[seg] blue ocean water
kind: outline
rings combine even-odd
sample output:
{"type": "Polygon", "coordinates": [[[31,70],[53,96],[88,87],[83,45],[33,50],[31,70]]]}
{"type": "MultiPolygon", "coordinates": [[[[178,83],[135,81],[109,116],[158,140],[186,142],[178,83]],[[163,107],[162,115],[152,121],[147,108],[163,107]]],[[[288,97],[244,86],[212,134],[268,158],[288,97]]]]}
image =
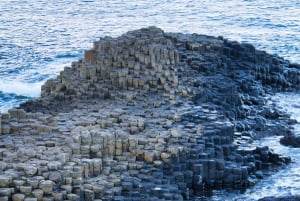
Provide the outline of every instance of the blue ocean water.
{"type": "Polygon", "coordinates": [[[217,36],[221,35],[232,40],[253,43],[257,48],[265,50],[270,53],[277,54],[295,62],[300,62],[300,20],[299,16],[300,10],[300,0],[294,0],[287,1],[275,0],[266,1],[262,0],[220,0],[154,0],[150,1],[132,0],[107,0],[103,1],[87,0],[1,0],[0,5],[0,111],[4,111],[30,98],[39,96],[41,84],[49,78],[56,76],[63,67],[82,57],[84,50],[92,47],[92,42],[105,35],[117,36],[127,31],[144,27],[155,25],[169,32],[199,33],[217,36]]]}

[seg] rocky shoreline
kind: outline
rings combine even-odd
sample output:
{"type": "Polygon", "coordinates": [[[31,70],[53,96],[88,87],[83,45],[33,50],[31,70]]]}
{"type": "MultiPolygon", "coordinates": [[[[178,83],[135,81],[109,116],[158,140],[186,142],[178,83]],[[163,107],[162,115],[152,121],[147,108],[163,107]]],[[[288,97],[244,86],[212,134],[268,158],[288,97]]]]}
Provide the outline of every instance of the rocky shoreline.
{"type": "Polygon", "coordinates": [[[268,97],[277,92],[286,91],[300,91],[300,65],[292,64],[280,57],[257,50],[250,44],[243,44],[217,37],[194,34],[166,33],[155,26],[129,32],[117,38],[106,37],[94,42],[94,48],[86,51],[83,59],[72,63],[72,67],[66,67],[56,79],[48,80],[42,87],[41,98],[24,103],[18,108],[9,110],[8,114],[2,114],[2,122],[0,140],[0,200],[27,201],[58,200],[192,200],[194,195],[202,194],[211,189],[243,189],[255,184],[256,180],[263,178],[265,172],[275,171],[289,163],[290,159],[272,152],[268,147],[256,147],[250,144],[255,139],[272,135],[291,135],[290,125],[294,123],[287,114],[280,112],[275,105],[267,104],[268,97]]]}

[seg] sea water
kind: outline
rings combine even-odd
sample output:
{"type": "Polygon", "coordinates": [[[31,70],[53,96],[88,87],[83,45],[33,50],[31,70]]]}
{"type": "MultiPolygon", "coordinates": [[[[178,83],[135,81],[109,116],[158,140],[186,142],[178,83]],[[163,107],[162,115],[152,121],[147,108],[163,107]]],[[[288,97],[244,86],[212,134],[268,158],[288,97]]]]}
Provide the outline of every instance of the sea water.
{"type": "MultiPolygon", "coordinates": [[[[220,1],[214,0],[154,0],[150,1],[122,0],[33,0],[0,0],[0,111],[5,112],[10,108],[14,107],[25,101],[40,95],[40,87],[46,80],[57,76],[64,66],[69,66],[71,62],[82,58],[83,51],[92,47],[92,42],[104,36],[118,36],[130,30],[151,26],[157,26],[168,32],[198,33],[216,36],[220,36],[241,42],[251,43],[258,49],[264,50],[272,54],[277,54],[291,61],[300,63],[300,0],[283,1],[279,0],[224,0],[220,1]]],[[[300,166],[300,150],[281,146],[278,142],[278,137],[264,139],[258,143],[266,143],[277,152],[291,156],[294,162],[285,169],[274,175],[259,182],[254,188],[247,190],[245,194],[235,194],[218,192],[209,199],[214,200],[249,200],[270,195],[300,194],[300,166]]],[[[278,94],[278,103],[286,112],[292,113],[292,117],[299,120],[299,112],[300,94],[278,94]]],[[[295,132],[299,133],[300,127],[298,123],[295,128],[295,132]]]]}

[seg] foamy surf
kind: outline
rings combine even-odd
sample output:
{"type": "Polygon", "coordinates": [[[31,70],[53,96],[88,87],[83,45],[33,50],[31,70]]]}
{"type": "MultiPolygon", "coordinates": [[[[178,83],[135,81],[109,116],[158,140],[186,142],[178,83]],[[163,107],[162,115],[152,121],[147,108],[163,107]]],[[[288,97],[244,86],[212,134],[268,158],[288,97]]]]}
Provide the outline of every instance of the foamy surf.
{"type": "Polygon", "coordinates": [[[33,97],[39,97],[40,95],[40,91],[41,85],[45,82],[28,83],[19,81],[7,80],[1,80],[0,85],[0,91],[7,94],[15,94],[20,96],[33,97]]]}

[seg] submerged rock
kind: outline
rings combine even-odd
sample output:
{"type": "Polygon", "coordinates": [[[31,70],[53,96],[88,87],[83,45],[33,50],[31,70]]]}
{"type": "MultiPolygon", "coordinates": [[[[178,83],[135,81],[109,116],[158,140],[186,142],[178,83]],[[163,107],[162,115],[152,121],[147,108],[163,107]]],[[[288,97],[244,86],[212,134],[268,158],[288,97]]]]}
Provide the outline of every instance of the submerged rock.
{"type": "Polygon", "coordinates": [[[85,51],[84,59],[72,63],[72,67],[67,67],[54,79],[48,80],[42,87],[41,98],[26,102],[17,109],[12,109],[2,117],[2,136],[0,136],[0,155],[3,159],[0,164],[0,186],[5,189],[10,188],[15,189],[9,193],[5,190],[2,196],[20,197],[18,193],[19,186],[31,186],[32,195],[38,200],[46,199],[65,200],[126,200],[179,200],[188,199],[195,194],[202,194],[215,188],[246,188],[254,184],[256,180],[264,177],[264,172],[284,166],[290,159],[271,152],[268,147],[256,147],[250,143],[255,139],[265,136],[289,132],[288,115],[279,112],[275,106],[266,104],[269,96],[278,91],[299,90],[300,85],[299,68],[280,57],[257,50],[251,45],[209,36],[194,34],[166,33],[155,26],[129,32],[117,38],[105,37],[95,42],[93,49],[85,51]]]}

